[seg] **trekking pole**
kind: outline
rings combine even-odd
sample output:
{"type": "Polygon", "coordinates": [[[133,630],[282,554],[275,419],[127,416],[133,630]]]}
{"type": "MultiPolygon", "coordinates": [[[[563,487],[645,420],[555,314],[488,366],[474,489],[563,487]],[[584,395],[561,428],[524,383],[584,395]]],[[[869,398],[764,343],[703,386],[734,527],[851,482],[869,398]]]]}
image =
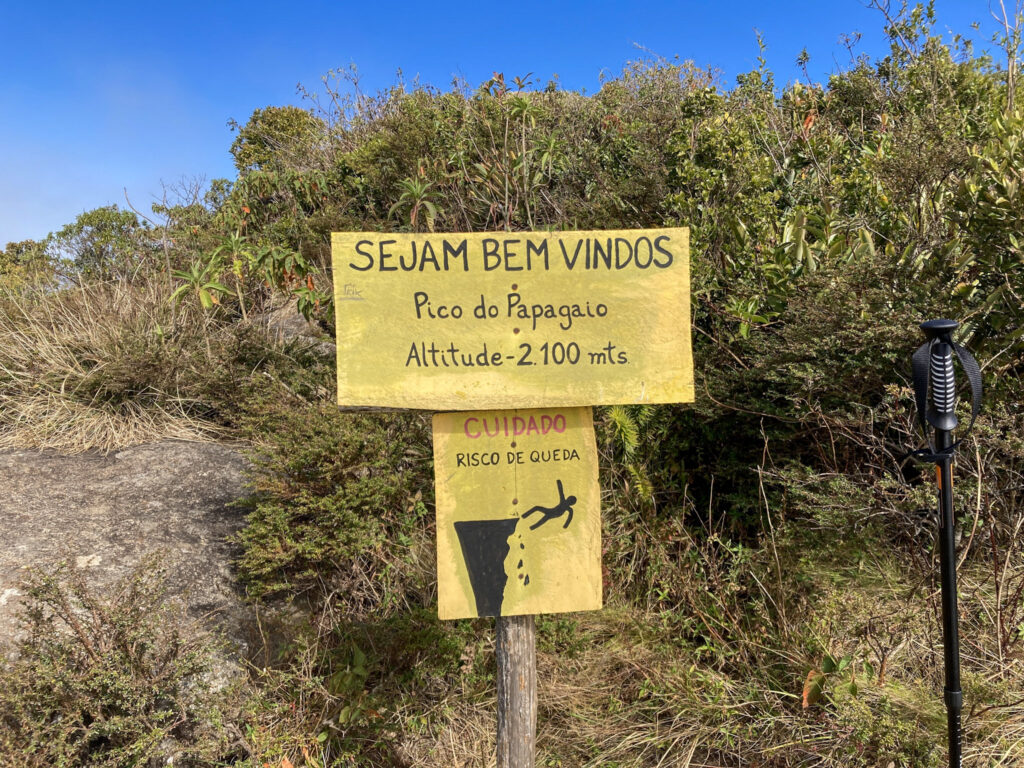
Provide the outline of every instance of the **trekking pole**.
{"type": "Polygon", "coordinates": [[[914,388],[919,417],[928,440],[929,426],[934,430],[934,447],[929,439],[929,450],[914,451],[913,456],[936,464],[939,508],[939,540],[945,684],[944,697],[947,714],[950,768],[962,768],[960,660],[957,595],[955,525],[952,490],[952,466],[955,449],[960,441],[953,442],[952,433],[959,423],[955,413],[956,391],[953,363],[954,354],[958,357],[968,378],[972,392],[972,415],[968,433],[980,409],[981,399],[981,379],[979,366],[972,356],[952,340],[952,332],[960,325],[954,320],[938,319],[925,322],[920,326],[928,340],[913,355],[914,388]]]}

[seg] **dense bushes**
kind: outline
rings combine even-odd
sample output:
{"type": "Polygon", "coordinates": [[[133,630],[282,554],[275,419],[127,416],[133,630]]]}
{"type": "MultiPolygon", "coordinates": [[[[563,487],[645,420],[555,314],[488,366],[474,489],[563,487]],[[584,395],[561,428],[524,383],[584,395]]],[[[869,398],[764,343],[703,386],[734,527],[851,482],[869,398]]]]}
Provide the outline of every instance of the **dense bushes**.
{"type": "MultiPolygon", "coordinates": [[[[255,596],[285,590],[296,592],[312,585],[345,592],[350,609],[365,599],[373,606],[380,602],[373,584],[384,577],[382,565],[399,571],[411,545],[410,527],[419,527],[428,513],[421,499],[432,483],[431,454],[426,419],[412,416],[365,416],[339,413],[332,405],[304,405],[287,401],[282,405],[268,403],[258,425],[262,445],[254,456],[252,496],[248,524],[239,537],[245,551],[239,562],[240,574],[255,596]]],[[[405,603],[402,588],[386,590],[405,603]]]]}

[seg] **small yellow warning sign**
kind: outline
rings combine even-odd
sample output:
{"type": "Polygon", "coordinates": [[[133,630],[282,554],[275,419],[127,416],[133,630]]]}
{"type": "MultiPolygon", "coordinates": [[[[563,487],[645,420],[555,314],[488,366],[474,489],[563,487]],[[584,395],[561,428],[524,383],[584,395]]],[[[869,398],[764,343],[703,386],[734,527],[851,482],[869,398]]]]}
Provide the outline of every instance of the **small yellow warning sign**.
{"type": "Polygon", "coordinates": [[[441,619],[595,610],[602,607],[600,495],[596,444],[591,407],[439,413],[433,419],[437,524],[439,615],[441,619]]]}

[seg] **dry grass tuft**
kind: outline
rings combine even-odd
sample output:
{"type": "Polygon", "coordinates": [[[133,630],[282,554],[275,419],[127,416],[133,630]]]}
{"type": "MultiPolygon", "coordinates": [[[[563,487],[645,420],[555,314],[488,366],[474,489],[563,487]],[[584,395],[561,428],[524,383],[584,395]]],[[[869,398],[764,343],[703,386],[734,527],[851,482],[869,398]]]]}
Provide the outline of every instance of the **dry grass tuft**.
{"type": "Polygon", "coordinates": [[[100,283],[51,291],[0,292],[0,448],[49,448],[71,453],[95,449],[109,451],[133,444],[166,438],[201,440],[215,438],[222,429],[204,414],[207,409],[197,400],[196,373],[216,370],[215,350],[217,329],[211,320],[191,308],[172,307],[166,284],[154,281],[100,283]]]}
{"type": "Polygon", "coordinates": [[[0,437],[0,449],[51,449],[70,454],[93,450],[108,452],[134,445],[166,439],[202,441],[215,439],[222,431],[217,425],[189,415],[186,403],[171,402],[167,405],[144,405],[134,402],[121,403],[116,407],[95,407],[77,402],[58,393],[43,392],[36,394],[29,393],[0,396],[0,407],[6,410],[0,437]]]}

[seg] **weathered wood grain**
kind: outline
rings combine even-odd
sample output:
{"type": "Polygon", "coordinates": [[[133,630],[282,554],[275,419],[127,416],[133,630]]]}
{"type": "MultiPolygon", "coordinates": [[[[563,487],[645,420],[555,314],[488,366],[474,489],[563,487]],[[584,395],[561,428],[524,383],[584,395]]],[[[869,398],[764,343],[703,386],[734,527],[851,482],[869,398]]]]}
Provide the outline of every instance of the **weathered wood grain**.
{"type": "Polygon", "coordinates": [[[534,768],[537,700],[534,615],[497,617],[496,621],[497,695],[497,768],[534,768]]]}

